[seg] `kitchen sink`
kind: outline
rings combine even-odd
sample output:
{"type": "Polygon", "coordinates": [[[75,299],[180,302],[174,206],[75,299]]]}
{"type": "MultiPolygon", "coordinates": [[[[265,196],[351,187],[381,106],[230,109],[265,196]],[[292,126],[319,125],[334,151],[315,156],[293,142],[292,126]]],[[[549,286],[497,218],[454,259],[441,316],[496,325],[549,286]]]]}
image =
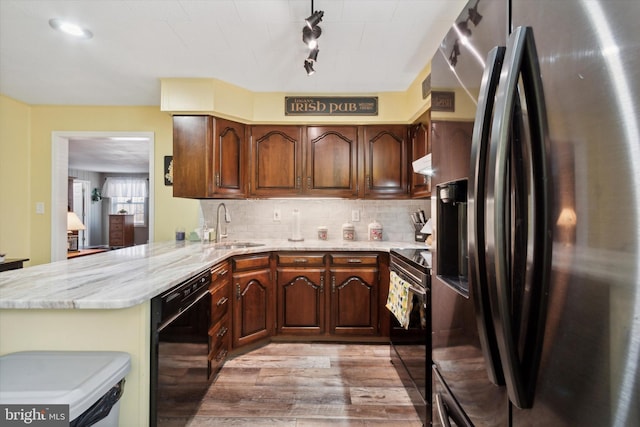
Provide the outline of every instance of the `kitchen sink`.
{"type": "Polygon", "coordinates": [[[237,249],[255,247],[263,246],[265,245],[261,243],[245,242],[221,242],[217,243],[214,243],[214,247],[218,249],[237,249]]]}

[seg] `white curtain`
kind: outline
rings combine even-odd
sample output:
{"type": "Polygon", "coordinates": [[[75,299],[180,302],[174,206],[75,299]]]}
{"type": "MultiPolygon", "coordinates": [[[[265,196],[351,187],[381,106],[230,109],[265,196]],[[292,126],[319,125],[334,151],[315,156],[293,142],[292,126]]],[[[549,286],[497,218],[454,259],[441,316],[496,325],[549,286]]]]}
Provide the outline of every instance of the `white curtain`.
{"type": "Polygon", "coordinates": [[[120,197],[125,197],[129,198],[134,197],[148,197],[148,181],[143,178],[111,177],[106,178],[106,179],[102,189],[102,196],[107,198],[120,197]]]}

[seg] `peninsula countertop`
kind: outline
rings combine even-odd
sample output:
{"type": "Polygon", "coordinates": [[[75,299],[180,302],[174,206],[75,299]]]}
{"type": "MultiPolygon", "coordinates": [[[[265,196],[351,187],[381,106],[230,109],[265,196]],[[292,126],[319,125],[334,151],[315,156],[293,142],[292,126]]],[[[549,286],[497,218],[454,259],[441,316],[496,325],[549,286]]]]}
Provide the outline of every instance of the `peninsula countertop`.
{"type": "Polygon", "coordinates": [[[424,244],[409,242],[387,241],[351,241],[331,240],[327,241],[313,240],[294,242],[286,240],[257,239],[251,241],[262,246],[233,249],[220,249],[213,243],[189,242],[161,242],[129,247],[85,257],[61,261],[0,273],[0,309],[117,309],[129,307],[145,302],[200,272],[232,256],[246,254],[276,251],[370,251],[387,252],[393,248],[423,248],[424,244]]]}

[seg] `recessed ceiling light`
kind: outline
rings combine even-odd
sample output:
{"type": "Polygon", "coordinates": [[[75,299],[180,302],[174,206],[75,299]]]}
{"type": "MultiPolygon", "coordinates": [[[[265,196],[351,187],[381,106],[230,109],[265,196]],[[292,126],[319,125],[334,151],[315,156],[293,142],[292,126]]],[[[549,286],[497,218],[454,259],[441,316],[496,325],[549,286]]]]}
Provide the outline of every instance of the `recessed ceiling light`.
{"type": "Polygon", "coordinates": [[[49,25],[53,28],[60,31],[78,38],[91,39],[93,36],[92,32],[74,23],[55,18],[49,20],[49,25]]]}

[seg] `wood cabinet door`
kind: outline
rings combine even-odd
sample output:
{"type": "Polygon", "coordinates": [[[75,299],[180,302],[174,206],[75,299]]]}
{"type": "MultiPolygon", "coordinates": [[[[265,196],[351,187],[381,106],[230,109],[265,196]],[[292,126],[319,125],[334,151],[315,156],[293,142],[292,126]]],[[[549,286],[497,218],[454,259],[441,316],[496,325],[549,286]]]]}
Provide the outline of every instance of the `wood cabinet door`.
{"type": "Polygon", "coordinates": [[[255,196],[290,196],[298,194],[302,191],[302,128],[298,126],[252,126],[251,131],[250,193],[255,196]]]}
{"type": "Polygon", "coordinates": [[[341,268],[336,267],[330,269],[331,285],[331,317],[330,332],[337,335],[376,335],[378,331],[378,268],[341,268]]]}
{"type": "Polygon", "coordinates": [[[325,288],[324,284],[325,268],[306,268],[302,269],[293,267],[277,267],[278,321],[278,334],[317,335],[325,333],[325,288]]]}
{"type": "Polygon", "coordinates": [[[470,169],[470,154],[473,129],[473,122],[434,121],[431,126],[432,148],[432,164],[434,169],[434,173],[432,186],[458,179],[468,178],[470,169]]]}
{"type": "Polygon", "coordinates": [[[213,156],[214,166],[213,180],[209,185],[211,196],[245,197],[246,192],[245,180],[246,174],[245,170],[247,161],[246,148],[245,125],[237,122],[216,118],[215,121],[215,139],[213,156]]]}
{"type": "MultiPolygon", "coordinates": [[[[429,133],[430,135],[430,125],[421,123],[411,129],[412,154],[411,158],[411,162],[423,157],[431,152],[429,133]]],[[[412,166],[410,166],[411,184],[411,188],[410,190],[412,198],[425,198],[431,196],[431,177],[413,172],[412,166]]]]}
{"type": "Polygon", "coordinates": [[[233,273],[234,294],[233,313],[233,347],[236,348],[272,336],[274,329],[275,308],[271,278],[271,272],[269,268],[258,270],[233,273]]]}
{"type": "Polygon", "coordinates": [[[313,126],[307,128],[306,148],[304,153],[305,159],[305,172],[304,193],[315,196],[327,196],[349,198],[357,197],[357,188],[358,170],[357,166],[358,150],[358,128],[353,126],[319,127],[313,126]]]}
{"type": "Polygon", "coordinates": [[[212,158],[213,154],[212,142],[213,116],[173,116],[173,197],[202,198],[209,197],[210,193],[209,184],[212,178],[213,170],[212,158]]]}
{"type": "Polygon", "coordinates": [[[365,198],[401,198],[408,197],[409,192],[408,185],[408,150],[407,127],[402,125],[388,125],[386,126],[364,126],[364,173],[363,177],[364,193],[365,198]]]}

